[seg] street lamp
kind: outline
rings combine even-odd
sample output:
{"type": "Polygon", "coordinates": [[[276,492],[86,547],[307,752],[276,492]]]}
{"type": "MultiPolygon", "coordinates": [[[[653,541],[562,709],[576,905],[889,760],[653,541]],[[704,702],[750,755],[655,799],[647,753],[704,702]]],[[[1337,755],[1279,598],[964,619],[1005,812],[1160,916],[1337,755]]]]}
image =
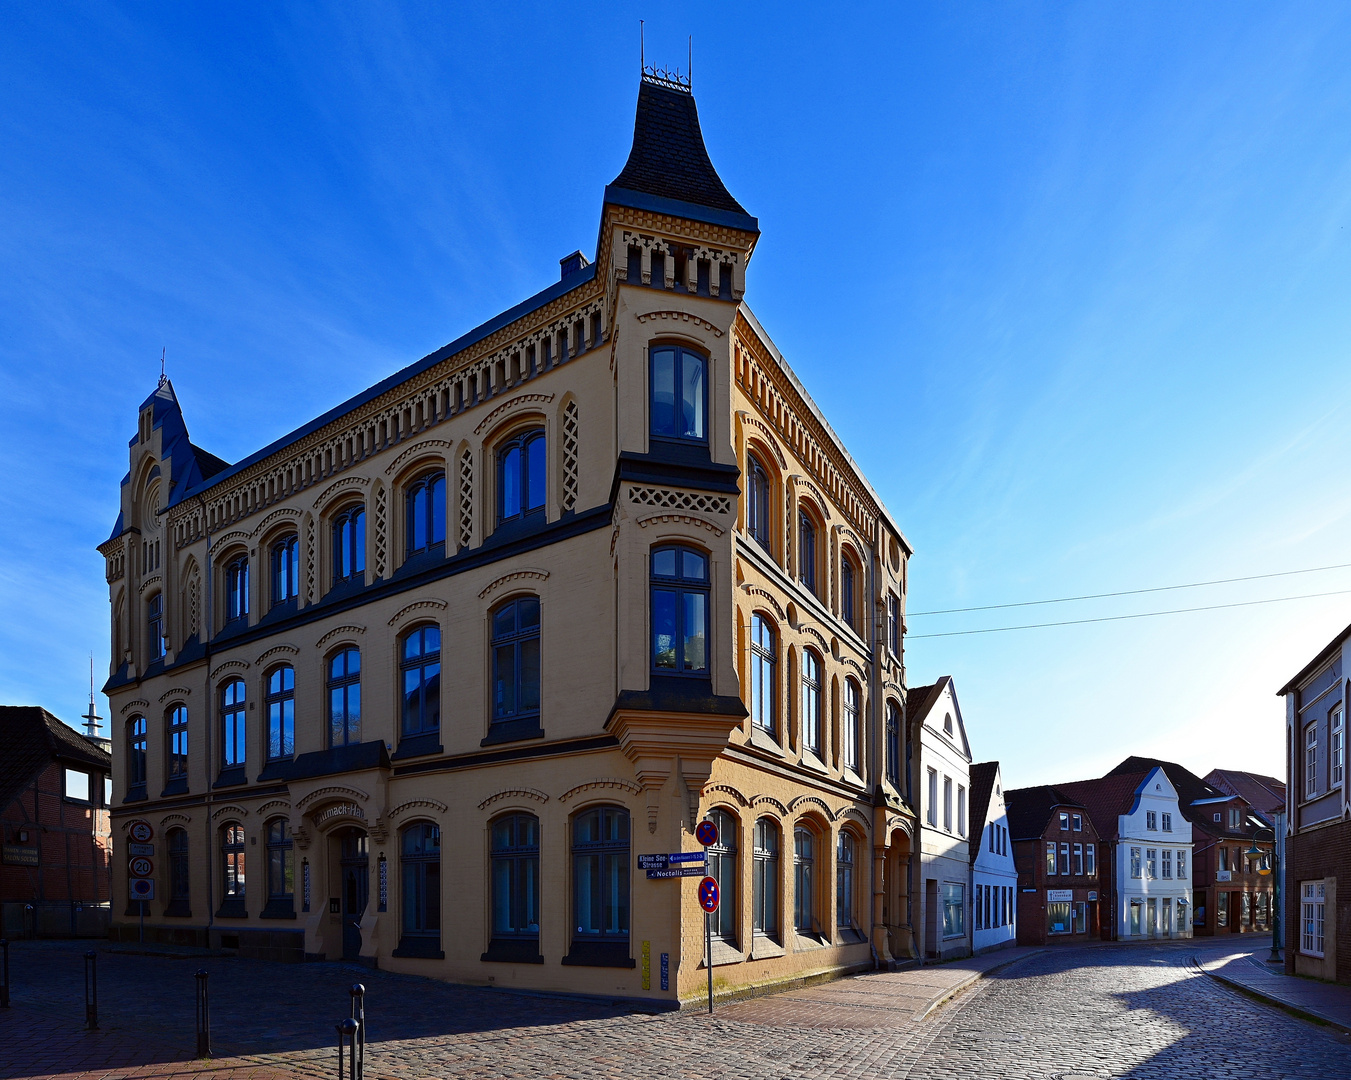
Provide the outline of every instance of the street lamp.
{"type": "MultiPolygon", "coordinates": [[[[1276,860],[1276,835],[1274,829],[1260,826],[1254,829],[1252,845],[1246,854],[1258,859],[1258,874],[1264,877],[1272,874],[1276,860]],[[1257,834],[1264,831],[1272,833],[1272,845],[1271,858],[1264,869],[1261,857],[1264,853],[1257,847],[1257,834]]],[[[1276,874],[1273,882],[1272,897],[1272,944],[1269,962],[1274,963],[1279,962],[1281,958],[1278,943],[1280,939],[1280,875],[1276,874]]]]}

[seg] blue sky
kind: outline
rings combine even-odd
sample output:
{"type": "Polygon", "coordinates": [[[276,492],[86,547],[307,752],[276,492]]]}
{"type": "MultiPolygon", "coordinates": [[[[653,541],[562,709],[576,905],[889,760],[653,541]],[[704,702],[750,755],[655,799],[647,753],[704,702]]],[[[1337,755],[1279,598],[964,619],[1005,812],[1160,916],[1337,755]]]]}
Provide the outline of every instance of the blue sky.
{"type": "MultiPolygon", "coordinates": [[[[108,606],[97,545],[110,531],[137,405],[153,388],[163,347],[195,442],[233,461],[551,282],[564,253],[594,248],[601,194],[628,154],[637,76],[637,19],[647,17],[648,60],[682,65],[693,33],[695,92],[712,158],[731,191],[762,223],[746,296],[912,540],[912,611],[1023,601],[1351,563],[1351,10],[1339,6],[914,4],[869,7],[567,5],[463,10],[451,5],[49,5],[0,10],[0,405],[7,467],[0,502],[0,702],[42,704],[73,722],[84,709],[89,651],[106,672],[108,606]]],[[[977,758],[1000,758],[1009,786],[1095,776],[1132,752],[1170,757],[1191,766],[1282,771],[1281,683],[1351,620],[1351,594],[1205,613],[964,637],[919,638],[918,634],[1351,590],[1351,569],[1158,595],[910,620],[909,682],[954,675],[977,758]]]]}

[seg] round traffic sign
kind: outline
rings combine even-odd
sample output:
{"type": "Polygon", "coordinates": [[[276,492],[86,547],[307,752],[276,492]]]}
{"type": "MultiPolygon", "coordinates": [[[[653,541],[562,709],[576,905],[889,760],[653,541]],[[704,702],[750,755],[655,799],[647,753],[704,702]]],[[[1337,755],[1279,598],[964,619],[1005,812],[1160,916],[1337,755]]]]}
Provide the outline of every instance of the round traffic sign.
{"type": "Polygon", "coordinates": [[[695,836],[699,843],[705,847],[716,844],[718,840],[718,830],[716,824],[712,821],[706,820],[699,823],[696,829],[695,836]]]}
{"type": "Polygon", "coordinates": [[[132,899],[149,898],[153,895],[153,881],[146,879],[136,879],[129,882],[132,899]]]}
{"type": "Polygon", "coordinates": [[[131,859],[129,863],[129,871],[132,876],[138,878],[149,878],[153,873],[153,864],[150,858],[139,856],[131,859]]]}
{"type": "Polygon", "coordinates": [[[144,843],[148,842],[152,839],[154,834],[153,829],[149,822],[138,819],[129,824],[129,835],[132,840],[138,843],[144,843]]]}
{"type": "Polygon", "coordinates": [[[698,888],[698,895],[700,906],[708,913],[716,912],[719,905],[719,888],[716,879],[709,877],[704,877],[700,882],[698,888]]]}

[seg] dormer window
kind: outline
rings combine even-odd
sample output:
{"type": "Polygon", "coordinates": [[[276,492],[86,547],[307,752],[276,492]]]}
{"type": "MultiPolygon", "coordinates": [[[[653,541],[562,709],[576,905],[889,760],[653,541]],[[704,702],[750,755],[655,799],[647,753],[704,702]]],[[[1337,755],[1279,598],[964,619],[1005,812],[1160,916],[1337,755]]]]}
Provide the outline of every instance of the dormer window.
{"type": "Polygon", "coordinates": [[[657,438],[706,442],[707,387],[706,382],[707,360],[697,353],[677,346],[659,346],[651,349],[651,389],[650,434],[657,438]]]}

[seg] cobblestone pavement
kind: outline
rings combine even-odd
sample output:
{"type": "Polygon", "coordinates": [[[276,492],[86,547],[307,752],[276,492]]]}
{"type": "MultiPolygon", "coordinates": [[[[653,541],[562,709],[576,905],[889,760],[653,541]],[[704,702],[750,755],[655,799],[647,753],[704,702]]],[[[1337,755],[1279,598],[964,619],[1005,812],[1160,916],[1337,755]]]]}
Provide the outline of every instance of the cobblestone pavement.
{"type": "Polygon", "coordinates": [[[82,1034],[81,947],[26,942],[14,952],[15,1009],[0,1013],[0,1077],[64,1076],[106,1080],[151,1080],[180,1077],[256,1080],[335,1075],[332,1025],[347,1012],[347,985],[365,982],[371,1035],[366,1068],[371,1080],[421,1080],[425,1078],[722,1077],[744,1080],[849,1077],[1066,1079],[1074,1077],[1342,1079],[1351,1076],[1351,1039],[1249,1000],[1195,970],[1191,944],[1055,949],[1028,957],[980,982],[922,1022],[897,1007],[889,1024],[879,1017],[889,976],[872,975],[815,988],[801,1016],[782,1010],[772,1023],[737,1005],[715,1014],[636,1014],[621,1004],[514,995],[333,964],[283,966],[220,958],[201,962],[103,953],[100,960],[101,1033],[82,1034]],[[192,1064],[192,972],[199,964],[211,969],[216,1060],[192,1064]],[[814,1024],[813,1002],[829,1007],[834,1027],[814,1024]],[[852,1001],[860,1004],[858,1023],[847,1016],[852,1001]]]}

